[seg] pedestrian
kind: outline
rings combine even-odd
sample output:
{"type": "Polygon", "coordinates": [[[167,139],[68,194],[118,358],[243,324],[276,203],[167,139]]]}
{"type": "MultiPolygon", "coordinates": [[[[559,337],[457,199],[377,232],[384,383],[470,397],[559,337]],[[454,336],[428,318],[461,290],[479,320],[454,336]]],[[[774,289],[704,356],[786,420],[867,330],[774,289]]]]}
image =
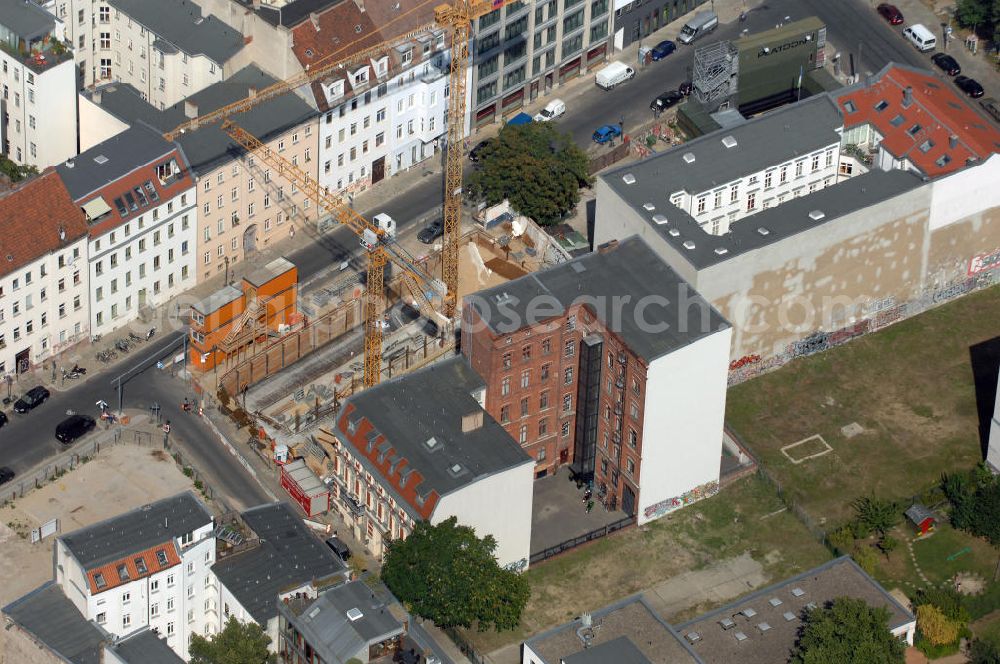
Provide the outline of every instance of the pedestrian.
{"type": "Polygon", "coordinates": [[[622,131],[624,134],[624,116],[621,116],[619,124],[622,131]]]}

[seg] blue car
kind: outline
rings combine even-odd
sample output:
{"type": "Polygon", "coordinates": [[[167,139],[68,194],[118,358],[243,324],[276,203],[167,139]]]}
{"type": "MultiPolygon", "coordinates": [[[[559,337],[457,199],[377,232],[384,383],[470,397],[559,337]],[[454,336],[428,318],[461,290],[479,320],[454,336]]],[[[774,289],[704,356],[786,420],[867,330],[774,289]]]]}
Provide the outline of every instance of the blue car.
{"type": "Polygon", "coordinates": [[[653,61],[658,61],[673,53],[676,49],[676,44],[669,40],[664,40],[654,46],[651,52],[653,61]]]}
{"type": "Polygon", "coordinates": [[[602,126],[595,131],[592,137],[593,141],[599,144],[603,144],[608,142],[615,138],[621,136],[622,132],[619,125],[612,125],[611,124],[602,126]]]}

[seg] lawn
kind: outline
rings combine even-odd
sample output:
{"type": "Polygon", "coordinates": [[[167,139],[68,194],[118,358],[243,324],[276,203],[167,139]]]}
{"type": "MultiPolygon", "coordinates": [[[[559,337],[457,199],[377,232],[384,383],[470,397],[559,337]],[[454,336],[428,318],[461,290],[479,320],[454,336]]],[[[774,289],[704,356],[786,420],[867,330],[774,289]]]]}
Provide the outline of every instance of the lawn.
{"type": "Polygon", "coordinates": [[[770,486],[754,475],[739,481],[718,494],[641,528],[631,528],[532,567],[526,574],[532,589],[532,595],[518,630],[504,633],[468,631],[465,635],[481,652],[487,653],[574,618],[583,612],[600,608],[686,571],[701,569],[713,563],[749,552],[773,581],[816,566],[831,556],[783,506],[770,486]]]}
{"type": "Polygon", "coordinates": [[[857,496],[872,493],[885,498],[903,501],[935,484],[943,472],[967,469],[981,460],[973,373],[970,364],[970,346],[999,335],[1000,286],[973,294],[821,354],[795,360],[779,370],[731,388],[728,395],[727,422],[737,432],[766,468],[778,479],[787,495],[800,504],[819,525],[828,529],[847,521],[852,515],[850,503],[857,496]],[[793,465],[780,449],[818,433],[834,451],[793,465]],[[865,431],[852,438],[844,437],[841,428],[856,421],[865,431]]]}

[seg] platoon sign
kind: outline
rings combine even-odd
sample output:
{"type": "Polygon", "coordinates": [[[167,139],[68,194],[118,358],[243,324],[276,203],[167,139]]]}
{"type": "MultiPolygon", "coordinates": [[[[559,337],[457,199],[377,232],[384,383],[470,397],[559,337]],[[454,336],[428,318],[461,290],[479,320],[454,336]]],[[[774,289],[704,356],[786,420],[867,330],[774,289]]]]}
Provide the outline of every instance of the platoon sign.
{"type": "Polygon", "coordinates": [[[812,40],[813,36],[810,34],[798,39],[786,42],[777,46],[771,47],[764,46],[760,48],[757,54],[757,58],[765,57],[775,53],[790,50],[805,44],[812,40]]]}

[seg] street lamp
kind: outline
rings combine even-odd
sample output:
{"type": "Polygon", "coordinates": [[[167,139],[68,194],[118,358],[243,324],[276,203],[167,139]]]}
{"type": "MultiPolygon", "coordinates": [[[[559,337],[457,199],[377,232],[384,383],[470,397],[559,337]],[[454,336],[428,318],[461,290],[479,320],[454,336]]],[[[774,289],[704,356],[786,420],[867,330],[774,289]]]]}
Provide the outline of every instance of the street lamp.
{"type": "Polygon", "coordinates": [[[227,256],[225,256],[225,278],[224,282],[227,286],[229,283],[229,278],[228,280],[230,258],[227,256]]]}

